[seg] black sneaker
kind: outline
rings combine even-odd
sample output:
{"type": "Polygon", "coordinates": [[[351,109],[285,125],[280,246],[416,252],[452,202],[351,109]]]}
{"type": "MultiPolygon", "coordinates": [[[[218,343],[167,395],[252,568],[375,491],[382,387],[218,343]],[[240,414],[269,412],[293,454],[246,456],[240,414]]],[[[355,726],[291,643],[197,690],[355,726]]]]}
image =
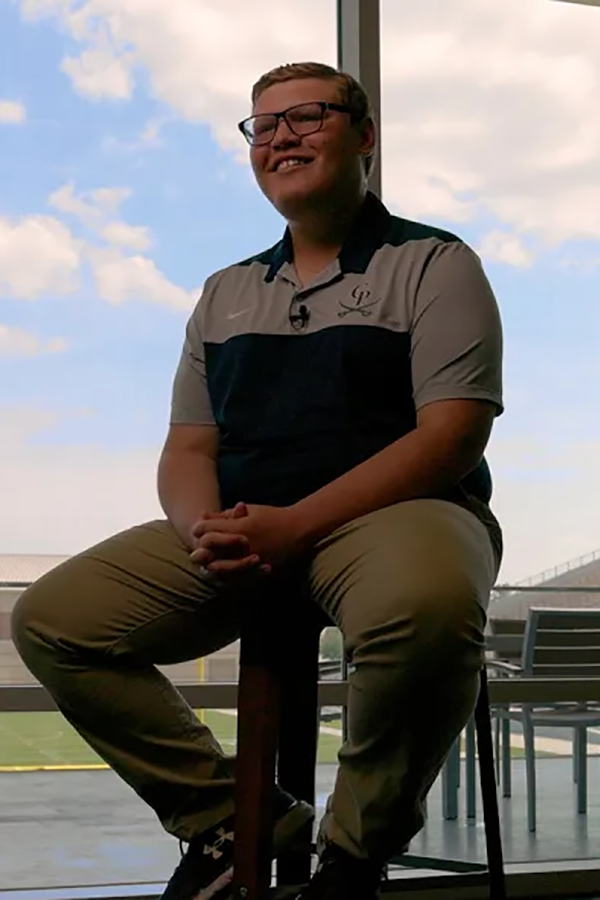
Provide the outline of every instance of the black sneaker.
{"type": "Polygon", "coordinates": [[[328,844],[322,854],[316,871],[307,887],[297,896],[296,900],[376,900],[380,886],[384,878],[384,867],[373,862],[352,856],[334,844],[328,844]]]}
{"type": "MultiPolygon", "coordinates": [[[[231,896],[231,883],[233,876],[234,815],[191,840],[180,862],[168,883],[160,900],[228,900],[231,896]]],[[[307,803],[298,800],[276,787],[275,802],[275,821],[273,839],[275,856],[292,846],[303,826],[314,818],[314,809],[307,803]]]]}

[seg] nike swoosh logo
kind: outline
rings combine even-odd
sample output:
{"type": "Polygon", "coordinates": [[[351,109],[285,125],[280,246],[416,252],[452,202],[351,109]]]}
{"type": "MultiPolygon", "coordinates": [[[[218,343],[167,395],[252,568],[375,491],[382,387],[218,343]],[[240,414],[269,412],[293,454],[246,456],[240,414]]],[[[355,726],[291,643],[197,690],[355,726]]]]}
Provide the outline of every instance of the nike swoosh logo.
{"type": "Polygon", "coordinates": [[[228,320],[232,320],[253,310],[256,307],[251,307],[228,314],[227,317],[228,320]]]}

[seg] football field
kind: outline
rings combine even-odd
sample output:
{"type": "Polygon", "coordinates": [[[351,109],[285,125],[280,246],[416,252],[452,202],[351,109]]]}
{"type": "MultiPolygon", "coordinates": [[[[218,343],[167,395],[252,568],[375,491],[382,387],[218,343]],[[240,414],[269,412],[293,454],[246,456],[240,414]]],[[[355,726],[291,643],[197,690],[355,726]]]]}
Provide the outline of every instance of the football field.
{"type": "MultiPolygon", "coordinates": [[[[9,712],[0,714],[0,771],[14,771],[106,768],[106,764],[93,752],[59,712],[9,712]]],[[[205,710],[199,713],[202,720],[212,731],[227,754],[235,754],[237,719],[234,711],[205,710]]],[[[340,723],[329,723],[321,729],[319,748],[319,763],[332,763],[336,761],[341,739],[340,723]]]]}

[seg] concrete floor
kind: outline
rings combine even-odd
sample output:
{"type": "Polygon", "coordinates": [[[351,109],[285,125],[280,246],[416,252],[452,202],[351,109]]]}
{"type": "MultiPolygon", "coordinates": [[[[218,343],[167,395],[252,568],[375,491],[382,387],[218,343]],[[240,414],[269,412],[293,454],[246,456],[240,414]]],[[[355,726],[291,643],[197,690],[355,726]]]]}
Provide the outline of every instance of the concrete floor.
{"type": "MultiPolygon", "coordinates": [[[[153,813],[111,771],[0,773],[0,890],[13,889],[167,881],[179,858],[178,842],[164,833],[153,813]]],[[[589,760],[589,807],[587,816],[576,815],[571,759],[543,759],[538,761],[538,832],[532,836],[527,830],[523,762],[513,762],[513,798],[501,802],[505,857],[508,862],[570,860],[600,857],[600,757],[589,760]]],[[[467,824],[464,814],[464,792],[457,821],[443,821],[441,814],[441,794],[438,782],[430,794],[428,824],[411,846],[411,853],[469,860],[485,861],[485,846],[480,803],[476,822],[467,824]]],[[[321,809],[334,781],[335,765],[318,768],[318,804],[321,809]]]]}

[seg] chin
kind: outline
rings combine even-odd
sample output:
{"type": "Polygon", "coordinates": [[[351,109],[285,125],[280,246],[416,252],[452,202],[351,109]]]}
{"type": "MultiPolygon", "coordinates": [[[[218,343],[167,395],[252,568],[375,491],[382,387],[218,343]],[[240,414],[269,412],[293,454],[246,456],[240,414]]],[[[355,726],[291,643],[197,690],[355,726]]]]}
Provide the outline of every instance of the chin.
{"type": "Polygon", "coordinates": [[[289,185],[281,185],[272,190],[267,189],[263,192],[280,214],[287,218],[293,218],[304,210],[312,208],[323,201],[324,197],[328,195],[331,190],[330,186],[324,184],[310,185],[299,185],[295,186],[289,185]]]}
{"type": "Polygon", "coordinates": [[[273,206],[286,218],[293,218],[295,215],[308,207],[312,207],[316,201],[313,191],[283,191],[275,193],[270,199],[273,206]]]}

